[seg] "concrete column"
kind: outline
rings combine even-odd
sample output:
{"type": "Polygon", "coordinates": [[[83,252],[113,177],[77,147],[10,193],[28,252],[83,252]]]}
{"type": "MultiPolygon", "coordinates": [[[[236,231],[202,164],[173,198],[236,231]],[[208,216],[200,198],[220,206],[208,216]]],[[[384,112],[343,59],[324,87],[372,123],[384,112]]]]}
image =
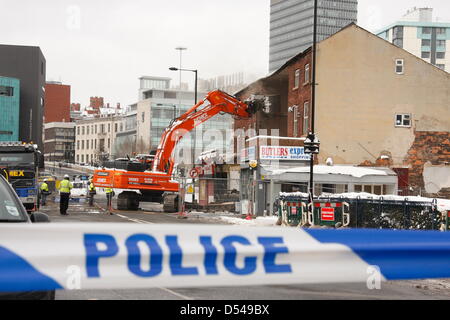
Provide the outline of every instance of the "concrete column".
{"type": "Polygon", "coordinates": [[[269,202],[270,200],[269,211],[270,209],[269,215],[272,215],[274,207],[273,203],[274,195],[274,181],[271,177],[270,181],[269,194],[269,202]]]}

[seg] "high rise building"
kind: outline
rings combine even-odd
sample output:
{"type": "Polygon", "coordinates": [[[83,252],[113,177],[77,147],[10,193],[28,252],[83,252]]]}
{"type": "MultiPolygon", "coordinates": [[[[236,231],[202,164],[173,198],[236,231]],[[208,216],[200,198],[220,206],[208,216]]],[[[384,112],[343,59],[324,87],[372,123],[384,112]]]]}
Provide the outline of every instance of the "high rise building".
{"type": "Polygon", "coordinates": [[[410,10],[398,21],[384,28],[376,33],[380,37],[390,42],[399,47],[404,49],[443,70],[450,71],[450,22],[446,23],[440,22],[433,22],[433,8],[415,8],[410,10]]]}
{"type": "Polygon", "coordinates": [[[38,144],[39,148],[43,150],[43,130],[44,102],[46,71],[46,60],[39,47],[7,45],[0,45],[0,75],[6,77],[12,77],[20,80],[20,115],[19,140],[26,142],[32,142],[38,144]]]}
{"type": "Polygon", "coordinates": [[[0,122],[0,141],[19,141],[19,126],[20,104],[20,81],[17,79],[4,77],[0,77],[0,115],[1,113],[0,122]]]}
{"type": "MultiPolygon", "coordinates": [[[[312,45],[313,41],[314,5],[314,0],[271,0],[270,27],[270,52],[269,71],[271,72],[279,68],[288,60],[297,54],[303,51],[312,45]]],[[[321,41],[336,33],[344,27],[353,22],[357,23],[357,12],[358,0],[318,0],[317,41],[321,41]]]]}
{"type": "Polygon", "coordinates": [[[71,117],[70,114],[70,97],[71,87],[68,85],[64,85],[59,82],[47,82],[45,86],[44,115],[45,113],[45,123],[58,122],[70,122],[71,117]]]}

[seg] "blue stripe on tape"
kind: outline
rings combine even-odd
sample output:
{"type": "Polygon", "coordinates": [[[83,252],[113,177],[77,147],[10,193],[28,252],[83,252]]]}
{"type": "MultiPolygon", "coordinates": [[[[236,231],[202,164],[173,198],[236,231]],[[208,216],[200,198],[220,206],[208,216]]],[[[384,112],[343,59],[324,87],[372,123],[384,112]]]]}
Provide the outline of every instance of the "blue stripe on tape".
{"type": "Polygon", "coordinates": [[[446,233],[430,231],[403,231],[381,230],[329,230],[307,229],[306,232],[322,243],[337,243],[345,245],[352,249],[358,256],[369,264],[378,266],[384,276],[388,280],[424,279],[427,278],[450,278],[450,233],[446,233]]]}
{"type": "Polygon", "coordinates": [[[29,263],[24,259],[13,252],[3,247],[0,247],[0,292],[10,292],[33,291],[42,291],[58,289],[62,289],[62,286],[60,285],[54,280],[38,271],[29,263]]]}

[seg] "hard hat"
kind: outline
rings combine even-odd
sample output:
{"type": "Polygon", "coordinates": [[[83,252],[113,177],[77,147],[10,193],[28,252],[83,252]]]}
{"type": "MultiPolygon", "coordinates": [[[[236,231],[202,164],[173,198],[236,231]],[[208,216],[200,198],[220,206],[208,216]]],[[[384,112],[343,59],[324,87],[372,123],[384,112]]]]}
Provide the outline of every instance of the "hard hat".
{"type": "Polygon", "coordinates": [[[70,178],[68,174],[66,174],[65,173],[64,178],[70,178]]]}
{"type": "Polygon", "coordinates": [[[48,179],[44,179],[44,182],[48,182],[48,179]]]}

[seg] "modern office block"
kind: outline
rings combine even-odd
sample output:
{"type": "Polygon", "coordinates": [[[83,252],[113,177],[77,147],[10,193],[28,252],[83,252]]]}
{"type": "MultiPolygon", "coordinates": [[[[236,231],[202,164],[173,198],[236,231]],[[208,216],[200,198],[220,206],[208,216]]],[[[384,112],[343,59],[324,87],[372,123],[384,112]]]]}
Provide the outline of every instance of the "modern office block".
{"type": "Polygon", "coordinates": [[[20,102],[20,80],[13,78],[4,77],[0,77],[0,141],[19,141],[19,124],[20,102]]]}
{"type": "Polygon", "coordinates": [[[25,142],[32,142],[38,145],[40,149],[43,149],[43,130],[44,102],[46,70],[46,61],[39,47],[7,45],[0,45],[0,76],[7,77],[11,77],[20,80],[20,114],[19,119],[20,123],[19,132],[19,140],[25,142]]]}
{"type": "MultiPolygon", "coordinates": [[[[270,27],[270,52],[269,71],[272,72],[280,67],[288,60],[297,54],[311,46],[313,42],[314,0],[271,0],[270,27]]],[[[323,40],[334,34],[349,24],[357,21],[357,12],[358,0],[318,0],[318,17],[317,21],[318,33],[317,41],[323,40]]]]}

